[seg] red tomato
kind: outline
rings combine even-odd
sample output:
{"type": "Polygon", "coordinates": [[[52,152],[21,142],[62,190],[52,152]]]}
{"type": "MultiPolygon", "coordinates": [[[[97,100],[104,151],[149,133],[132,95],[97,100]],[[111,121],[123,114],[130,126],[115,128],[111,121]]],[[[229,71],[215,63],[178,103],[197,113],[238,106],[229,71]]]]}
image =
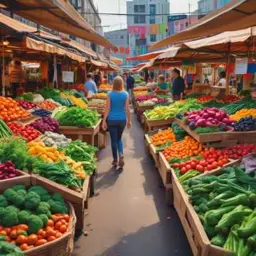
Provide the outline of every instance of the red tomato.
{"type": "Polygon", "coordinates": [[[204,172],[204,167],[198,164],[196,167],[196,170],[200,172],[204,172]]]}

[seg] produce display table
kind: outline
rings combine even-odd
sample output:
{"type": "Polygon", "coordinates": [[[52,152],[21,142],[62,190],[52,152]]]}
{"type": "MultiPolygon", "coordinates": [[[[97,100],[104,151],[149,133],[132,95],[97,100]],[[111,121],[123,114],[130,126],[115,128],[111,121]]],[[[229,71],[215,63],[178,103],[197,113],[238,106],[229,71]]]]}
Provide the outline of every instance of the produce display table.
{"type": "Polygon", "coordinates": [[[240,132],[234,132],[230,131],[220,132],[201,134],[198,134],[194,131],[190,129],[188,125],[185,124],[182,120],[176,119],[175,118],[175,122],[189,134],[200,143],[221,142],[225,142],[229,141],[235,143],[256,143],[256,131],[240,132]]]}
{"type": "Polygon", "coordinates": [[[144,131],[147,132],[157,129],[166,128],[171,127],[169,126],[173,123],[174,119],[160,120],[148,120],[146,116],[144,115],[143,114],[144,118],[144,131]]]}
{"type": "Polygon", "coordinates": [[[194,93],[199,93],[208,94],[211,90],[211,85],[207,84],[193,84],[192,91],[194,93]]]}
{"type": "Polygon", "coordinates": [[[105,110],[105,108],[95,107],[88,107],[88,109],[97,111],[99,113],[97,114],[103,115],[105,110]]]}
{"type": "Polygon", "coordinates": [[[144,118],[143,115],[146,110],[149,110],[154,108],[156,106],[154,105],[147,105],[149,106],[143,105],[145,106],[137,104],[136,111],[137,117],[139,122],[143,123],[144,122],[144,118]]]}
{"type": "Polygon", "coordinates": [[[100,129],[101,120],[99,120],[99,122],[94,126],[90,128],[82,128],[70,126],[60,126],[59,131],[59,132],[63,134],[67,137],[76,140],[74,139],[79,139],[83,141],[89,143],[87,144],[98,146],[98,136],[100,129]]]}
{"type": "Polygon", "coordinates": [[[85,180],[81,191],[79,192],[66,187],[50,180],[35,174],[31,174],[31,181],[32,185],[37,185],[42,186],[52,193],[58,193],[62,194],[65,200],[70,202],[73,205],[77,219],[76,228],[76,230],[81,231],[83,230],[84,226],[85,209],[87,209],[88,205],[89,191],[90,183],[89,185],[90,179],[89,177],[85,180]]]}

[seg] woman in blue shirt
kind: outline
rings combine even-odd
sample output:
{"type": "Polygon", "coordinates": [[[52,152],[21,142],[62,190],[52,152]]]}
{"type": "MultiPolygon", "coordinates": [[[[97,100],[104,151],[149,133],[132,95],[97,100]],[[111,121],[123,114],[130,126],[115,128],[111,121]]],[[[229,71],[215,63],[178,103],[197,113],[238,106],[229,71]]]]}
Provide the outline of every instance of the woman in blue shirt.
{"type": "Polygon", "coordinates": [[[108,130],[110,132],[112,152],[113,156],[113,166],[123,168],[124,164],[124,159],[122,139],[122,135],[124,130],[127,124],[128,129],[131,127],[131,118],[129,104],[129,97],[128,93],[124,89],[124,80],[119,76],[114,79],[113,84],[113,90],[108,93],[106,109],[104,115],[103,122],[102,126],[104,130],[108,130]],[[119,155],[119,160],[118,158],[119,155]]]}

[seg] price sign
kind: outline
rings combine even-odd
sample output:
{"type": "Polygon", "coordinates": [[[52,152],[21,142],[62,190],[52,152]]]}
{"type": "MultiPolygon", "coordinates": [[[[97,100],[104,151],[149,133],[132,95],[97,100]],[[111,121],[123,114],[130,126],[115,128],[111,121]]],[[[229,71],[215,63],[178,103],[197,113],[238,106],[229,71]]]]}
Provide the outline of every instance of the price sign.
{"type": "Polygon", "coordinates": [[[63,71],[62,74],[62,78],[63,82],[68,83],[73,83],[74,81],[74,72],[70,71],[63,71]]]}

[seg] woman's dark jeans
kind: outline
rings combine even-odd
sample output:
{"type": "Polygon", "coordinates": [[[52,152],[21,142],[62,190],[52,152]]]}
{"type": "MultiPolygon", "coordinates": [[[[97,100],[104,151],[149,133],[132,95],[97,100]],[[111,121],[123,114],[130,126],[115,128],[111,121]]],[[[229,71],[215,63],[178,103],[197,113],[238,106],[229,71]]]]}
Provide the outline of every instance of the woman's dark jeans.
{"type": "Polygon", "coordinates": [[[111,141],[111,145],[113,157],[113,158],[116,162],[118,159],[118,154],[119,152],[119,156],[123,156],[123,152],[122,135],[126,125],[126,120],[122,120],[116,121],[112,120],[108,120],[107,122],[108,128],[109,134],[110,132],[111,141]]]}

